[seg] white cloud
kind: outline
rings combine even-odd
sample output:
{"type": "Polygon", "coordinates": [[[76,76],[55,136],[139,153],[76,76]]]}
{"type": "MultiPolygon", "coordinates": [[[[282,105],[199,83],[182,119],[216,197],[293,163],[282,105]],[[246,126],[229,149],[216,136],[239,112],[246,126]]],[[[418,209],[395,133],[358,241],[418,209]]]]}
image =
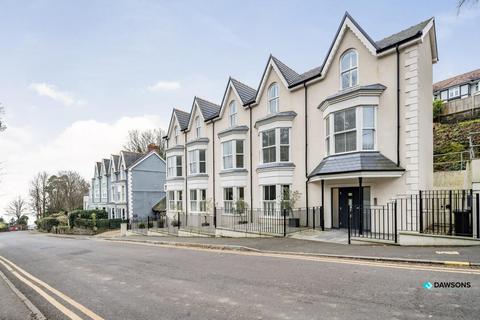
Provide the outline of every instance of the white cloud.
{"type": "Polygon", "coordinates": [[[0,135],[0,143],[1,147],[0,160],[4,169],[0,184],[0,217],[9,202],[18,195],[27,196],[29,182],[36,173],[44,170],[51,173],[61,170],[74,170],[78,172],[88,180],[92,177],[94,162],[104,158],[109,158],[112,153],[118,153],[124,146],[129,129],[152,129],[166,126],[166,122],[156,116],[145,115],[138,117],[123,117],[112,123],[106,123],[93,120],[74,122],[57,136],[44,142],[30,127],[10,127],[0,135]]]}
{"type": "Polygon", "coordinates": [[[148,87],[147,86],[147,90],[152,92],[165,91],[171,91],[176,90],[180,88],[180,83],[176,81],[160,81],[148,87]]]}
{"type": "Polygon", "coordinates": [[[41,96],[48,97],[66,106],[78,105],[82,105],[84,102],[81,100],[76,100],[70,92],[61,91],[54,85],[46,83],[33,83],[28,87],[34,91],[41,96]]]}

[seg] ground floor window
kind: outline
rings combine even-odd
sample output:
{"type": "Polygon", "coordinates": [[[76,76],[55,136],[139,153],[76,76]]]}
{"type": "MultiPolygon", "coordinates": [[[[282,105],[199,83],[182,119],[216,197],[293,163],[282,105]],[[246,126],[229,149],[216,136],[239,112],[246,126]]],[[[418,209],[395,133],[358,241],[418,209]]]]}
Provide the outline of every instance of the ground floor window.
{"type": "Polygon", "coordinates": [[[262,189],[262,208],[265,215],[269,216],[278,215],[277,209],[289,208],[290,194],[290,185],[265,185],[262,189]]]}
{"type": "Polygon", "coordinates": [[[193,212],[206,212],[206,189],[191,189],[190,192],[190,210],[193,212]]]}
{"type": "Polygon", "coordinates": [[[183,197],[181,189],[176,191],[168,191],[167,197],[168,203],[168,209],[172,211],[181,211],[182,209],[182,203],[183,197]]]}
{"type": "Polygon", "coordinates": [[[225,188],[224,189],[223,195],[224,207],[224,212],[228,214],[232,214],[236,212],[236,209],[240,210],[245,208],[244,204],[245,196],[245,192],[244,187],[227,187],[225,188]]]}

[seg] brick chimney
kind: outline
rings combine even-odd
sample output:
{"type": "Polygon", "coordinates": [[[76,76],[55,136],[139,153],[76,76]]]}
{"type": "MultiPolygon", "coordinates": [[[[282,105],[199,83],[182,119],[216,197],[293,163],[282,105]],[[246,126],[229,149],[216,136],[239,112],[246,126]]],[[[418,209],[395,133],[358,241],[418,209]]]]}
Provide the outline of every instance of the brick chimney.
{"type": "Polygon", "coordinates": [[[151,143],[147,145],[148,152],[155,151],[159,152],[158,151],[160,150],[159,146],[153,143],[151,143]]]}

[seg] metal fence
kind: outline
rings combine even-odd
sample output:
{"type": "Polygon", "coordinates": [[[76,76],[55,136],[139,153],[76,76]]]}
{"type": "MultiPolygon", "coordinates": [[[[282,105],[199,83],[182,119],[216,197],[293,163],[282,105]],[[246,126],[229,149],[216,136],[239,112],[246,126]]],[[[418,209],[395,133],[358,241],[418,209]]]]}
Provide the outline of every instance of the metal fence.
{"type": "Polygon", "coordinates": [[[311,228],[313,229],[318,228],[324,230],[324,217],[322,207],[312,207],[310,208],[282,209],[283,210],[273,209],[269,210],[261,209],[245,209],[238,211],[226,210],[223,208],[218,208],[215,210],[217,221],[217,228],[239,232],[254,233],[262,235],[285,236],[288,234],[311,228]]]}
{"type": "Polygon", "coordinates": [[[411,231],[429,234],[480,238],[480,193],[469,190],[425,190],[411,195],[399,197],[386,205],[358,207],[350,208],[348,223],[349,244],[352,237],[376,239],[398,243],[398,231],[411,231]]]}

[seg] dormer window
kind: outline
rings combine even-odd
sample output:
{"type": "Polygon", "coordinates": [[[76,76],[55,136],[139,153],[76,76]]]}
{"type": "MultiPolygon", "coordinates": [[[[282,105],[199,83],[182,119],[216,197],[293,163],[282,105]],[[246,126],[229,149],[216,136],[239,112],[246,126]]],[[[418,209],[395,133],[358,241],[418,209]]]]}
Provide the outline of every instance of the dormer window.
{"type": "Polygon", "coordinates": [[[278,84],[276,83],[272,83],[268,89],[268,110],[269,114],[277,113],[279,110],[279,91],[278,84]]]}
{"type": "Polygon", "coordinates": [[[236,126],[237,124],[237,108],[236,101],[234,100],[230,102],[229,107],[229,123],[230,127],[236,126]]]}
{"type": "Polygon", "coordinates": [[[196,138],[200,138],[201,136],[201,121],[199,116],[196,116],[195,121],[196,134],[196,138]]]}
{"type": "Polygon", "coordinates": [[[356,50],[350,49],[344,53],[340,59],[340,76],[341,88],[342,90],[350,88],[358,85],[358,56],[356,50]]]}
{"type": "Polygon", "coordinates": [[[179,141],[179,130],[178,126],[175,126],[174,129],[175,144],[178,145],[179,141]]]}

